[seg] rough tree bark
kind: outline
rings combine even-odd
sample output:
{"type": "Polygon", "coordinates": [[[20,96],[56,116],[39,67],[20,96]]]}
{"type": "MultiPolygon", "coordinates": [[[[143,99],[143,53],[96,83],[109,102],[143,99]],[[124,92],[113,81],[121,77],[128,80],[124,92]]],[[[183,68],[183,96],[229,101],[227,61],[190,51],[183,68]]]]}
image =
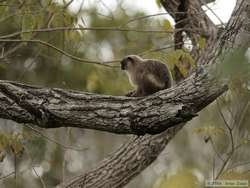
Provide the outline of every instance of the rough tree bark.
{"type": "Polygon", "coordinates": [[[35,124],[43,128],[68,127],[74,127],[94,129],[116,133],[131,134],[138,134],[142,135],[146,133],[154,134],[159,133],[174,125],[187,121],[198,115],[195,114],[216,98],[227,89],[221,86],[213,79],[209,79],[208,73],[204,72],[198,75],[195,74],[177,86],[167,90],[161,91],[148,97],[140,98],[116,97],[82,93],[71,91],[67,91],[60,89],[47,89],[34,87],[7,81],[0,81],[0,117],[13,120],[20,123],[28,123],[35,124]]]}
{"type": "MultiPolygon", "coordinates": [[[[196,113],[214,100],[227,88],[222,85],[217,83],[204,70],[200,69],[190,77],[175,87],[168,90],[161,91],[151,96],[143,98],[135,98],[104,96],[69,91],[65,91],[60,89],[43,89],[16,83],[4,81],[0,81],[0,117],[24,123],[32,123],[45,128],[65,126],[73,126],[85,128],[90,128],[119,133],[132,133],[136,134],[153,133],[161,133],[156,135],[134,136],[126,143],[111,155],[105,159],[95,168],[72,180],[67,183],[66,187],[116,188],[124,186],[133,178],[154,161],[167,144],[182,127],[184,123],[196,115],[196,113]]],[[[246,43],[242,40],[242,36],[249,32],[250,14],[249,6],[250,2],[247,0],[238,0],[237,4],[232,17],[225,31],[224,31],[217,41],[216,31],[208,35],[206,48],[197,59],[197,64],[201,65],[215,63],[222,52],[225,53],[231,52],[232,47],[242,47],[241,41],[243,41],[243,47],[248,47],[246,43]]],[[[166,0],[162,2],[165,8],[170,7],[174,10],[182,2],[187,13],[191,8],[194,13],[201,13],[201,2],[198,0],[192,0],[192,4],[184,0],[166,0]]],[[[199,27],[204,31],[215,28],[211,23],[204,13],[202,16],[196,18],[200,25],[190,24],[190,29],[199,27]]],[[[195,33],[191,33],[189,38],[196,38],[195,33]]],[[[182,19],[188,19],[193,20],[186,14],[182,19]]],[[[194,57],[198,57],[198,53],[194,53],[194,57]]],[[[249,41],[248,37],[245,41],[249,41]]]]}
{"type": "MultiPolygon", "coordinates": [[[[204,57],[210,53],[205,53],[209,48],[213,48],[213,44],[217,37],[217,28],[208,17],[205,12],[200,7],[204,4],[202,0],[196,0],[192,1],[188,0],[178,0],[180,1],[172,0],[160,0],[163,6],[170,14],[174,19],[176,23],[175,28],[178,31],[174,33],[175,45],[175,50],[183,49],[184,45],[184,41],[187,36],[192,42],[192,50],[191,54],[196,63],[202,64],[198,59],[202,56],[202,59],[207,59],[204,57]],[[203,49],[199,44],[199,40],[203,40],[201,39],[206,40],[205,46],[203,49]]],[[[184,78],[176,64],[174,68],[174,73],[175,81],[178,82],[182,81],[184,78]]],[[[184,59],[180,58],[178,63],[183,67],[184,67],[192,72],[191,65],[184,59]]]]}
{"type": "MultiPolygon", "coordinates": [[[[152,136],[148,135],[141,137],[132,137],[129,142],[120,147],[115,153],[105,159],[94,169],[72,180],[66,187],[95,187],[99,188],[104,187],[112,187],[117,188],[122,187],[125,185],[155,160],[167,144],[182,127],[184,123],[177,125],[160,134],[152,136]]],[[[238,0],[231,18],[225,30],[217,41],[215,39],[210,45],[214,45],[214,48],[207,46],[204,52],[204,56],[206,59],[199,58],[198,65],[205,64],[212,64],[216,62],[222,52],[224,54],[233,51],[230,49],[250,47],[249,46],[250,35],[249,34],[243,43],[239,42],[245,35],[245,33],[250,33],[249,27],[250,19],[250,2],[247,0],[238,0]],[[248,26],[242,27],[243,23],[247,23],[248,26]]],[[[176,2],[183,2],[182,0],[174,1],[174,4],[168,3],[169,7],[176,5],[176,2]]],[[[201,9],[201,6],[195,7],[201,9]]]]}

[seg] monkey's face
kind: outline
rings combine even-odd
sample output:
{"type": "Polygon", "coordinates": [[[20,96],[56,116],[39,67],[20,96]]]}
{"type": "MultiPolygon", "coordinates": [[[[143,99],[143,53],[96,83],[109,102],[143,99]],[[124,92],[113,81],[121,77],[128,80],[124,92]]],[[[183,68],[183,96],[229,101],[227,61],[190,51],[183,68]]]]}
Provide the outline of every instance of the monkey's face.
{"type": "Polygon", "coordinates": [[[126,57],[120,62],[121,64],[121,69],[123,70],[127,70],[131,67],[133,63],[133,59],[130,57],[126,57]]]}
{"type": "Polygon", "coordinates": [[[133,69],[136,63],[133,57],[127,56],[120,62],[121,64],[121,69],[124,70],[129,71],[133,69]]]}

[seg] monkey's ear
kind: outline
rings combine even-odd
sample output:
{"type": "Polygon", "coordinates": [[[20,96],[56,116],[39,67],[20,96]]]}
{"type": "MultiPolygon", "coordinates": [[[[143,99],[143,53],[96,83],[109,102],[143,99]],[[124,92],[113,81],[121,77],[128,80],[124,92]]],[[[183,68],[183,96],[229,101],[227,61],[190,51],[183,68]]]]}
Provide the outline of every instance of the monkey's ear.
{"type": "Polygon", "coordinates": [[[132,63],[134,63],[134,59],[131,57],[127,57],[127,60],[132,63]]]}

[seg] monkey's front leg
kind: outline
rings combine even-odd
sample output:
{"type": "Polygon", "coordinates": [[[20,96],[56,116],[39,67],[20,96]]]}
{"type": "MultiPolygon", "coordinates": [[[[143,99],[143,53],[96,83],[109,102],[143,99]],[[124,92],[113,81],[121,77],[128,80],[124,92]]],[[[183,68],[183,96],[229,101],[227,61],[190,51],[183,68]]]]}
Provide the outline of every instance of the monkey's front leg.
{"type": "Polygon", "coordinates": [[[140,97],[145,96],[144,92],[142,90],[136,89],[138,90],[132,91],[126,94],[126,96],[131,97],[140,97]]]}
{"type": "Polygon", "coordinates": [[[135,92],[137,91],[130,91],[130,92],[125,95],[125,96],[129,97],[133,97],[135,92]]]}

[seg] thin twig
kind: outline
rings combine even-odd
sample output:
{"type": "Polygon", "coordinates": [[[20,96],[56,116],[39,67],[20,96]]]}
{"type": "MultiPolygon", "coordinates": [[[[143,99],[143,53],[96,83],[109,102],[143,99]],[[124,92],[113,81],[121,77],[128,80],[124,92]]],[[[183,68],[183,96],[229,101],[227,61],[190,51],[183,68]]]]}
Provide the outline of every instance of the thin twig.
{"type": "MultiPolygon", "coordinates": [[[[175,29],[175,31],[161,30],[151,30],[133,29],[126,28],[112,27],[55,27],[53,28],[45,28],[41,29],[25,30],[16,32],[6,35],[0,36],[0,39],[3,39],[10,38],[18,36],[22,34],[29,33],[50,32],[59,31],[104,31],[123,32],[130,32],[149,33],[174,33],[184,29],[183,28],[175,29]]],[[[194,32],[201,31],[201,30],[197,28],[198,29],[189,28],[185,28],[185,30],[193,31],[194,32]]]]}
{"type": "Polygon", "coordinates": [[[45,184],[43,179],[42,178],[37,172],[33,166],[32,165],[32,170],[33,170],[35,174],[39,179],[40,180],[43,187],[44,188],[46,188],[46,184],[45,184]]]}
{"type": "Polygon", "coordinates": [[[33,157],[32,159],[31,155],[28,150],[25,150],[27,154],[31,161],[31,167],[35,174],[39,179],[43,187],[44,188],[46,188],[47,187],[43,179],[37,172],[35,169],[35,167],[33,165],[33,157]]]}
{"type": "Polygon", "coordinates": [[[23,44],[25,43],[20,43],[18,44],[9,50],[4,53],[0,58],[0,59],[4,59],[12,54],[25,45],[23,44]]]}
{"type": "Polygon", "coordinates": [[[210,10],[213,15],[218,19],[222,26],[223,25],[225,28],[225,25],[218,15],[211,9],[213,8],[211,8],[202,0],[203,5],[209,10],[210,10]]]}
{"type": "MultiPolygon", "coordinates": [[[[3,55],[0,59],[3,59],[10,55],[20,48],[25,44],[23,43],[21,43],[17,45],[13,48],[7,51],[4,55],[4,57],[3,55]]],[[[53,18],[54,13],[50,14],[50,15],[47,21],[44,25],[46,26],[49,25],[49,24],[53,18]]],[[[32,33],[31,39],[35,37],[37,34],[38,33],[34,33],[33,35],[32,33]]]]}
{"type": "Polygon", "coordinates": [[[156,13],[158,14],[153,14],[142,16],[136,17],[129,20],[124,24],[121,25],[121,28],[123,25],[123,27],[129,24],[130,23],[141,20],[149,18],[158,16],[169,15],[169,13],[156,13]]]}
{"type": "MultiPolygon", "coordinates": [[[[245,116],[246,116],[248,109],[250,105],[250,101],[248,101],[243,108],[243,109],[240,113],[240,115],[238,123],[239,127],[241,125],[243,121],[245,116]]],[[[233,129],[235,126],[234,124],[234,126],[233,129]]]]}
{"type": "MultiPolygon", "coordinates": [[[[129,20],[124,24],[123,23],[121,27],[124,26],[128,25],[128,24],[133,22],[138,21],[145,19],[147,19],[153,17],[168,15],[175,14],[186,14],[186,12],[181,12],[175,11],[177,12],[174,12],[170,13],[172,12],[163,13],[151,14],[143,16],[139,16],[131,19],[129,20]]],[[[198,15],[203,14],[203,12],[201,13],[195,13],[197,14],[193,13],[188,13],[191,15],[198,15]]],[[[206,12],[205,10],[204,12],[206,12]]]]}
{"type": "Polygon", "coordinates": [[[224,162],[223,163],[215,179],[218,179],[219,177],[223,172],[228,164],[230,160],[233,156],[235,152],[234,139],[233,135],[233,131],[232,129],[227,122],[225,118],[223,112],[222,114],[221,108],[218,101],[216,101],[218,110],[228,130],[230,135],[231,145],[231,150],[228,154],[228,156],[224,162]]]}
{"type": "Polygon", "coordinates": [[[67,9],[73,2],[75,0],[70,0],[63,8],[63,9],[67,9]]]}
{"type": "Polygon", "coordinates": [[[111,16],[112,20],[114,20],[114,18],[115,18],[111,9],[101,0],[99,0],[99,4],[100,2],[102,4],[104,8],[106,8],[109,13],[111,16]]]}
{"type": "Polygon", "coordinates": [[[15,185],[17,188],[17,156],[14,151],[14,173],[15,185]]]}
{"type": "Polygon", "coordinates": [[[175,44],[169,44],[169,45],[162,47],[156,48],[152,48],[148,50],[142,52],[137,55],[139,55],[143,56],[148,53],[161,51],[167,49],[174,48],[175,46],[175,44]]]}
{"type": "Polygon", "coordinates": [[[218,101],[218,99],[216,102],[219,113],[224,123],[230,131],[232,129],[229,124],[225,118],[224,114],[222,113],[220,105],[218,101]]]}
{"type": "Polygon", "coordinates": [[[234,146],[235,148],[234,144],[233,131],[233,130],[230,126],[226,120],[224,115],[221,110],[220,105],[218,101],[218,99],[216,102],[219,113],[223,120],[228,130],[230,136],[231,144],[231,152],[230,153],[234,151],[234,146]]]}
{"type": "MultiPolygon", "coordinates": [[[[10,173],[1,177],[0,176],[0,181],[1,181],[13,175],[15,175],[15,171],[14,171],[10,173]]],[[[27,169],[26,168],[26,170],[27,170],[27,169]]]]}
{"type": "Polygon", "coordinates": [[[230,153],[225,161],[222,165],[220,169],[215,178],[215,180],[219,178],[219,177],[223,172],[226,166],[230,160],[233,155],[233,153],[230,153]]]}
{"type": "Polygon", "coordinates": [[[250,164],[250,161],[246,161],[248,162],[243,162],[235,165],[228,168],[227,167],[227,171],[237,168],[241,166],[244,166],[250,164]]]}
{"type": "Polygon", "coordinates": [[[87,148],[77,148],[69,146],[66,146],[55,140],[47,136],[38,130],[29,125],[25,124],[23,125],[26,127],[27,127],[33,131],[37,134],[45,138],[49,141],[54,143],[60,146],[65,149],[75,150],[76,151],[80,151],[82,152],[87,150],[87,148]]]}
{"type": "Polygon", "coordinates": [[[211,137],[210,137],[209,141],[210,141],[212,147],[215,153],[221,161],[225,162],[225,161],[219,153],[215,147],[215,145],[211,137]]]}
{"type": "MultiPolygon", "coordinates": [[[[63,155],[62,170],[62,180],[61,184],[64,185],[65,183],[65,182],[66,176],[65,178],[66,171],[66,167],[65,169],[66,163],[66,152],[65,150],[63,155]]],[[[67,145],[69,142],[70,132],[71,128],[69,127],[67,127],[66,130],[66,136],[65,141],[67,145]]]]}
{"type": "Polygon", "coordinates": [[[80,62],[84,62],[87,63],[100,65],[112,68],[116,68],[118,66],[114,66],[108,64],[110,63],[115,63],[120,61],[121,60],[106,61],[102,62],[98,61],[94,61],[80,58],[72,55],[67,52],[64,51],[51,44],[41,40],[33,39],[35,40],[29,39],[31,40],[14,39],[0,39],[0,42],[18,42],[25,43],[23,42],[36,43],[41,44],[49,47],[61,53],[66,56],[71,58],[72,59],[80,62]]]}
{"type": "Polygon", "coordinates": [[[215,173],[215,157],[213,157],[213,163],[212,174],[212,178],[214,181],[215,173]]]}

